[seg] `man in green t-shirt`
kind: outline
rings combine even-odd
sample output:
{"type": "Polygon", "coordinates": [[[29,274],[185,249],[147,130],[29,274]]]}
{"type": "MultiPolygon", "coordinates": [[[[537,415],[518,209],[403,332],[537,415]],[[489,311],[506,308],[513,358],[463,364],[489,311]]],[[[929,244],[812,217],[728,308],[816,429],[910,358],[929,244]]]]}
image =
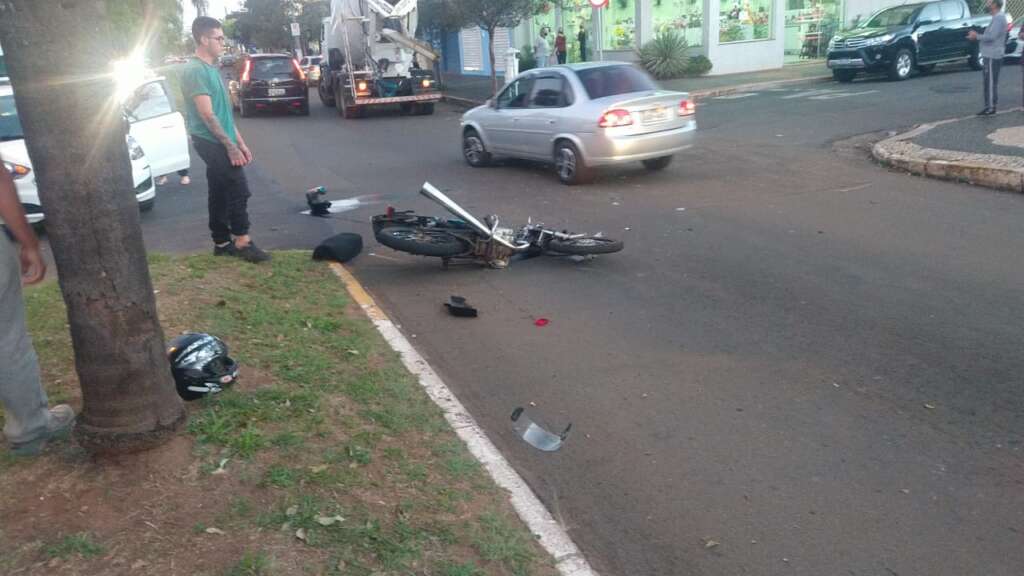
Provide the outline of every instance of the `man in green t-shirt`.
{"type": "Polygon", "coordinates": [[[220,21],[202,15],[193,21],[192,32],[196,45],[195,57],[181,71],[181,85],[187,113],[187,127],[196,151],[206,164],[209,193],[209,224],[214,244],[214,254],[240,257],[251,262],[261,262],[269,259],[270,255],[258,248],[250,237],[247,204],[250,193],[243,167],[252,162],[253,156],[235,125],[230,100],[217,66],[218,60],[224,49],[225,36],[220,21]]]}

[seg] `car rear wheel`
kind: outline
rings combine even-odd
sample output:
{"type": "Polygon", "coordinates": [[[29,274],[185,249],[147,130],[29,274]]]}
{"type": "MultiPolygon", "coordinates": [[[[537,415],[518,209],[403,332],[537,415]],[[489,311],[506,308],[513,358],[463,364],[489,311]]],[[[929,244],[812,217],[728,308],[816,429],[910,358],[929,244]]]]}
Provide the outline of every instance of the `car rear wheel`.
{"type": "Polygon", "coordinates": [[[555,152],[555,166],[559,179],[563,184],[570,185],[581,184],[587,182],[590,178],[590,171],[586,164],[582,155],[574,144],[566,140],[562,140],[556,145],[555,152]]]}
{"type": "Polygon", "coordinates": [[[659,171],[669,166],[673,159],[673,156],[664,156],[652,159],[644,160],[641,162],[645,168],[650,171],[659,171]]]}
{"type": "Polygon", "coordinates": [[[896,81],[900,81],[908,79],[914,67],[914,61],[913,56],[909,50],[905,48],[898,50],[889,68],[889,79],[896,81]]]}
{"type": "Polygon", "coordinates": [[[310,112],[310,108],[308,99],[303,102],[299,109],[299,115],[304,116],[309,116],[310,112]]]}
{"type": "Polygon", "coordinates": [[[490,164],[492,158],[491,154],[487,151],[481,136],[473,129],[468,129],[463,136],[463,155],[467,163],[473,167],[484,167],[490,164]]]}
{"type": "Polygon", "coordinates": [[[418,104],[416,112],[419,115],[433,115],[435,107],[433,102],[429,102],[427,103],[418,104]]]}
{"type": "Polygon", "coordinates": [[[141,212],[150,212],[154,208],[155,202],[155,198],[148,199],[150,200],[143,201],[139,203],[139,208],[141,212]]]}
{"type": "Polygon", "coordinates": [[[857,72],[854,70],[844,70],[838,69],[833,71],[833,76],[836,81],[843,83],[849,83],[853,81],[856,76],[857,72]]]}
{"type": "Polygon", "coordinates": [[[239,110],[240,116],[244,118],[252,116],[252,109],[248,106],[246,104],[245,100],[239,100],[239,110]]]}

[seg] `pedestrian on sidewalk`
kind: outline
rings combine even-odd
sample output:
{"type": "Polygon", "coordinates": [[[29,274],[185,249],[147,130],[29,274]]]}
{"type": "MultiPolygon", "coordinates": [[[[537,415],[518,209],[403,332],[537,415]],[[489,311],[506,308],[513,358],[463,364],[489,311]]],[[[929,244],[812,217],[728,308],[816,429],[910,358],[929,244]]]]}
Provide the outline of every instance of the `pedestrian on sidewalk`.
{"type": "Polygon", "coordinates": [[[545,67],[549,65],[550,61],[550,48],[547,38],[548,34],[548,30],[545,26],[540,32],[534,43],[533,49],[537,67],[545,67]]]}
{"type": "Polygon", "coordinates": [[[967,36],[970,41],[980,43],[979,49],[983,62],[983,73],[985,108],[977,115],[986,116],[995,114],[998,102],[998,81],[1005,50],[1005,45],[1008,27],[1005,13],[1002,12],[1004,0],[987,0],[986,9],[993,16],[989,25],[980,36],[972,29],[967,36]]]}
{"type": "Polygon", "coordinates": [[[48,400],[41,384],[38,359],[27,330],[21,285],[40,282],[45,275],[46,266],[41,254],[37,237],[27,221],[24,210],[17,196],[13,180],[5,165],[0,161],[0,222],[7,226],[0,234],[0,400],[5,412],[4,435],[14,454],[29,456],[39,454],[48,440],[70,429],[74,425],[75,413],[69,405],[59,405],[48,409],[48,400]]]}
{"type": "Polygon", "coordinates": [[[567,59],[567,53],[566,38],[563,29],[559,29],[555,41],[555,51],[558,64],[565,64],[567,59]]]}
{"type": "Polygon", "coordinates": [[[577,38],[578,43],[579,47],[580,61],[583,62],[587,61],[587,52],[586,48],[587,40],[587,35],[584,24],[581,23],[577,38]]]}
{"type": "Polygon", "coordinates": [[[214,256],[235,256],[254,263],[270,260],[270,255],[256,246],[249,234],[250,223],[247,208],[248,199],[251,195],[243,167],[252,162],[253,156],[235,125],[231,104],[217,65],[219,57],[224,51],[225,35],[220,21],[200,15],[192,24],[192,33],[196,44],[195,57],[191,59],[182,72],[182,89],[187,111],[187,125],[194,147],[207,166],[209,226],[214,244],[214,256]]]}

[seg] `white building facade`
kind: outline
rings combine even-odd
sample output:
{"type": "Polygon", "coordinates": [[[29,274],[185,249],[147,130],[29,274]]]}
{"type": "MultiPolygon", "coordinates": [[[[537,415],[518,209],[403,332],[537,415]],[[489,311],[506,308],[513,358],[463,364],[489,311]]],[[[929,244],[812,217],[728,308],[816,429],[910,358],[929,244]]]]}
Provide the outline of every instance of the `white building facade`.
{"type": "Polygon", "coordinates": [[[838,31],[884,7],[905,3],[899,0],[608,0],[603,8],[593,8],[588,0],[564,0],[548,4],[546,10],[522,24],[511,33],[510,44],[518,48],[531,45],[543,26],[550,29],[549,42],[554,54],[554,41],[559,28],[565,33],[569,63],[584,60],[636,60],[636,49],[662,31],[671,29],[686,39],[692,53],[706,55],[712,62],[711,74],[727,74],[780,68],[786,65],[813,62],[824,58],[830,38],[838,31]],[[584,31],[586,54],[580,54],[579,32],[584,31]]]}

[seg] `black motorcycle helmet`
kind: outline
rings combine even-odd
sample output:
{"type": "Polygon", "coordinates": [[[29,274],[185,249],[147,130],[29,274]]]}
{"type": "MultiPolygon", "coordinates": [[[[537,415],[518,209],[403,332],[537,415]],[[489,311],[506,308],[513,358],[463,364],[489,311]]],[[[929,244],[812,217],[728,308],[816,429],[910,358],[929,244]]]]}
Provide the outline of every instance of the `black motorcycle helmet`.
{"type": "Polygon", "coordinates": [[[234,383],[238,374],[238,365],[228,354],[228,349],[225,343],[218,338],[204,333],[187,333],[173,339],[168,346],[168,358],[179,395],[186,401],[196,400],[208,394],[215,394],[234,383]]]}

